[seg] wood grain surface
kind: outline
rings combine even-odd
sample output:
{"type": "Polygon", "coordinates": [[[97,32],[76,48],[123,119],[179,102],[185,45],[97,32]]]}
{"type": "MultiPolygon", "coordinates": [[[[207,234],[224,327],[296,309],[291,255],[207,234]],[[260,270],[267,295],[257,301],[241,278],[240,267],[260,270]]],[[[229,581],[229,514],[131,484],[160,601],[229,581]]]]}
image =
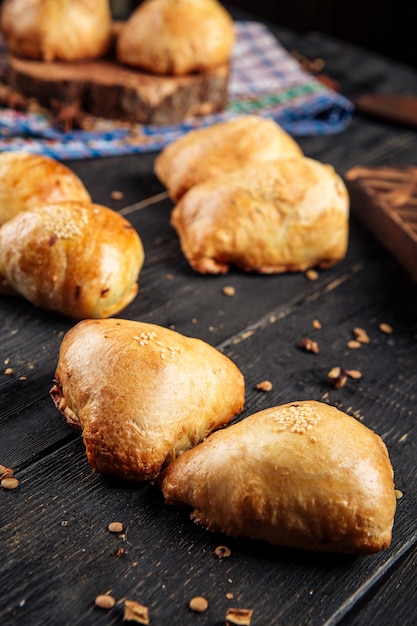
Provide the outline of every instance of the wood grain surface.
{"type": "MultiPolygon", "coordinates": [[[[80,437],[67,426],[49,398],[60,342],[72,321],[40,310],[18,298],[0,298],[0,463],[14,469],[20,483],[15,491],[0,490],[0,624],[40,626],[122,624],[125,597],[148,606],[151,625],[222,625],[229,606],[253,609],[252,626],[415,624],[417,509],[416,493],[417,287],[393,256],[352,215],[347,259],[310,281],[301,273],[272,276],[247,275],[234,271],[224,276],[201,276],[190,270],[169,221],[172,204],[152,171],[155,154],[68,162],[81,177],[95,201],[121,211],[140,233],[146,254],[138,297],[120,316],[168,326],[218,347],[240,367],[246,379],[246,406],[239,418],[276,404],[310,398],[332,403],[376,431],[386,442],[394,468],[396,486],[402,493],[395,520],[392,547],[376,555],[361,557],[309,554],[208,533],[191,522],[187,511],[166,505],[156,486],[124,483],[94,474],[88,464],[80,437]],[[339,389],[328,386],[327,372],[334,366],[360,370],[364,376],[339,389]],[[354,327],[364,328],[372,340],[357,351],[346,348],[354,327]],[[107,612],[94,606],[95,596],[108,592],[116,598],[116,606],[107,612]],[[188,601],[197,594],[208,598],[208,611],[197,615],[189,610],[188,601]],[[304,336],[319,342],[320,353],[308,353],[297,346],[304,336]],[[112,534],[106,528],[111,521],[123,521],[124,533],[112,534]],[[218,558],[213,551],[220,544],[232,548],[229,558],[218,558]],[[272,391],[260,392],[255,385],[265,379],[272,381],[272,391]],[[235,288],[235,296],[225,296],[221,289],[229,284],[235,288]],[[378,324],[390,323],[393,334],[384,334],[378,324]],[[110,196],[115,189],[124,193],[119,201],[110,196]],[[312,327],[317,318],[323,328],[312,327]]],[[[339,82],[343,93],[353,100],[365,89],[417,93],[416,71],[317,33],[301,36],[277,27],[276,34],[285,47],[325,60],[326,72],[339,82]]],[[[307,156],[330,163],[342,174],[355,165],[416,165],[416,131],[356,115],[343,134],[298,138],[307,156]]]]}

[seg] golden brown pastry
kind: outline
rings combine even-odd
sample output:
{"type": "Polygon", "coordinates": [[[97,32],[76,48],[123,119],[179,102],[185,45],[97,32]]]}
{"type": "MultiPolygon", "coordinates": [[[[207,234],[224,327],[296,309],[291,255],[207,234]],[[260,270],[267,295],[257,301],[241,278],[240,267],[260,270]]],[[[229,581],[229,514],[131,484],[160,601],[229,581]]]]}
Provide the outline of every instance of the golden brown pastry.
{"type": "Polygon", "coordinates": [[[163,475],[162,490],[168,503],[180,503],[193,507],[193,520],[211,530],[306,550],[351,553],[372,553],[390,546],[396,503],[392,468],[385,445],[379,436],[358,421],[335,408],[317,401],[301,401],[263,410],[211,436],[192,450],[186,452],[168,466],[163,475]]]}
{"type": "Polygon", "coordinates": [[[224,7],[216,0],[145,0],[131,15],[120,31],[116,43],[117,58],[119,62],[144,69],[155,74],[181,75],[192,73],[202,73],[229,62],[234,38],[233,20],[224,7]]]}
{"type": "Polygon", "coordinates": [[[303,156],[302,150],[293,138],[273,120],[253,115],[242,115],[231,120],[215,124],[205,128],[191,131],[165,147],[155,160],[154,169],[157,176],[166,187],[172,200],[177,201],[193,185],[223,174],[250,163],[262,162],[280,158],[299,157],[303,156]]]}
{"type": "Polygon", "coordinates": [[[88,320],[79,323],[66,334],[62,342],[51,395],[57,407],[72,426],[81,431],[85,445],[88,461],[95,471],[138,481],[156,478],[162,467],[185,450],[197,444],[213,430],[227,423],[242,409],[244,400],[244,383],[243,376],[233,362],[207,343],[152,324],[120,319],[88,320]]]}
{"type": "Polygon", "coordinates": [[[74,61],[99,57],[105,54],[109,48],[112,40],[112,21],[109,0],[4,0],[0,15],[0,29],[4,36],[8,50],[18,56],[46,61],[60,60],[65,61],[74,61]]]}
{"type": "Polygon", "coordinates": [[[328,267],[343,259],[347,250],[349,201],[345,185],[332,167],[307,158],[293,158],[251,164],[193,186],[180,200],[172,212],[172,223],[179,236],[182,250],[192,267],[200,273],[226,273],[232,265],[247,272],[276,273],[291,271],[303,271],[314,266],[328,267]]]}
{"type": "Polygon", "coordinates": [[[90,195],[77,175],[61,163],[49,157],[35,154],[31,154],[23,151],[0,152],[0,225],[22,211],[43,203],[51,203],[69,200],[87,202],[91,201],[90,195]]]}
{"type": "Polygon", "coordinates": [[[62,202],[33,207],[18,214],[0,227],[0,273],[17,293],[41,308],[58,312],[75,319],[108,317],[121,311],[134,299],[138,290],[137,280],[144,258],[143,246],[139,236],[128,221],[115,211],[97,204],[76,202],[62,202]]]}

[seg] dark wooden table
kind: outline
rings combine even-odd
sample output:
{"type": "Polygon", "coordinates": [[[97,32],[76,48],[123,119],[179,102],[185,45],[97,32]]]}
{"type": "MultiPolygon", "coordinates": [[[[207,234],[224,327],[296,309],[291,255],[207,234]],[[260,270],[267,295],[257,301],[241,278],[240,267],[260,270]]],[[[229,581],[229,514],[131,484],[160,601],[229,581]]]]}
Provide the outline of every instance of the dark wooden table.
{"type": "MultiPolygon", "coordinates": [[[[148,605],[152,625],[222,625],[228,606],[253,609],[252,626],[317,624],[416,625],[416,484],[417,288],[397,261],[352,217],[347,259],[310,281],[302,274],[262,276],[233,272],[225,276],[201,276],[192,271],[182,255],[176,234],[168,223],[172,204],[152,171],[155,154],[70,162],[96,201],[121,211],[141,234],[146,254],[138,297],[120,316],[155,323],[201,338],[222,350],[238,364],[247,380],[246,406],[241,417],[270,406],[300,399],[323,399],[356,417],[379,434],[387,444],[395,473],[396,487],[405,494],[398,502],[391,548],[374,556],[354,557],[297,552],[207,533],[190,521],[187,513],[165,505],[157,489],[149,485],[133,485],[109,480],[91,472],[80,437],[66,425],[49,398],[60,342],[73,322],[37,309],[21,299],[0,299],[0,463],[13,468],[21,484],[15,491],[0,490],[0,624],[41,626],[122,624],[124,597],[148,605]],[[336,390],[328,386],[327,373],[335,365],[362,370],[363,378],[336,390]],[[355,352],[345,348],[355,326],[366,329],[372,341],[355,352]],[[95,595],[109,591],[118,601],[109,613],[94,607],[95,595]],[[191,613],[187,602],[195,595],[205,595],[210,605],[204,614],[191,613]],[[306,335],[319,342],[320,354],[306,353],[296,345],[306,335]],[[108,523],[121,520],[126,530],[122,537],[108,532],[108,523]],[[231,556],[220,560],[213,553],[219,543],[231,547],[231,556]],[[274,384],[269,394],[258,391],[255,385],[266,378],[274,384]],[[377,328],[382,321],[391,324],[394,332],[387,336],[377,328]],[[226,297],[221,291],[226,284],[235,287],[235,297],[226,297]],[[111,200],[112,190],[123,191],[124,200],[111,200]],[[321,320],[322,330],[312,328],[313,319],[321,320]],[[2,373],[8,366],[14,371],[11,377],[2,373]]],[[[341,134],[298,139],[307,156],[332,164],[342,175],[353,165],[417,165],[417,131],[355,115],[351,125],[341,134]]],[[[343,94],[352,99],[367,90],[417,94],[416,71],[315,33],[302,37],[276,27],[276,33],[284,47],[326,60],[326,72],[339,81],[343,94]]]]}

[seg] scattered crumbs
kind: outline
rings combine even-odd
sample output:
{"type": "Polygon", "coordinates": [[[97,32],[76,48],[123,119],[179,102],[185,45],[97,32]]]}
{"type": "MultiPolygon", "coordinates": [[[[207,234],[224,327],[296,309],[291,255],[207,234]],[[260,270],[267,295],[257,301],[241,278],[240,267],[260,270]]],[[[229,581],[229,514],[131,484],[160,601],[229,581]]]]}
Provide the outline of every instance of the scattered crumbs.
{"type": "Polygon", "coordinates": [[[393,328],[390,324],[386,323],[380,323],[379,326],[379,330],[385,334],[392,334],[393,332],[393,328]]]}
{"type": "Polygon", "coordinates": [[[123,524],[124,523],[115,521],[108,524],[108,530],[113,533],[121,533],[123,530],[123,524]]]}
{"type": "Polygon", "coordinates": [[[234,296],[236,292],[235,288],[232,286],[224,286],[222,290],[222,293],[227,296],[234,296]]]}
{"type": "Polygon", "coordinates": [[[328,393],[327,391],[323,393],[321,397],[321,400],[326,400],[329,396],[329,391],[328,393]]]}
{"type": "Polygon", "coordinates": [[[20,376],[19,379],[21,381],[26,381],[27,379],[27,377],[25,376],[20,376]]]}
{"type": "Polygon", "coordinates": [[[216,547],[214,551],[215,555],[219,557],[220,558],[226,558],[231,556],[231,550],[228,546],[220,545],[216,547]]]}
{"type": "Polygon", "coordinates": [[[200,613],[206,611],[208,607],[208,603],[207,599],[202,596],[196,596],[191,599],[189,603],[189,607],[192,611],[200,613]]]}
{"type": "Polygon", "coordinates": [[[4,362],[5,365],[9,365],[10,361],[10,358],[9,357],[5,359],[4,362]]]}
{"type": "Polygon", "coordinates": [[[309,338],[303,338],[298,344],[299,347],[304,350],[308,352],[311,352],[317,354],[319,353],[319,348],[318,343],[314,341],[309,338]]]}
{"type": "Polygon", "coordinates": [[[107,594],[99,594],[95,599],[95,605],[99,608],[107,610],[112,608],[114,607],[116,602],[115,600],[111,595],[107,594]]]}
{"type": "Polygon", "coordinates": [[[317,271],[313,269],[310,269],[305,272],[305,276],[308,280],[312,281],[316,281],[319,277],[319,275],[317,271]]]}
{"type": "Polygon", "coordinates": [[[366,331],[363,329],[359,327],[355,327],[352,332],[355,339],[357,341],[361,344],[365,344],[370,342],[370,338],[366,331]]]}
{"type": "Polygon", "coordinates": [[[9,478],[14,476],[14,470],[5,466],[1,465],[0,466],[0,479],[9,478]]]}
{"type": "Polygon", "coordinates": [[[277,320],[277,316],[273,315],[269,317],[268,322],[272,324],[276,322],[277,320]]]}
{"type": "Polygon", "coordinates": [[[121,200],[124,198],[124,194],[123,192],[118,190],[113,190],[110,195],[113,200],[121,200]]]}
{"type": "Polygon", "coordinates": [[[249,609],[229,608],[226,613],[226,626],[250,626],[253,610],[249,609]]]}
{"type": "Polygon", "coordinates": [[[399,442],[401,442],[405,441],[408,437],[408,433],[406,433],[400,437],[399,442]]]}
{"type": "Polygon", "coordinates": [[[346,371],[342,368],[338,366],[331,368],[327,375],[329,383],[331,384],[333,388],[338,389],[345,386],[347,381],[348,376],[346,371]]]}
{"type": "Polygon", "coordinates": [[[124,611],[123,620],[126,621],[130,620],[145,625],[149,625],[149,611],[147,607],[135,601],[130,600],[126,599],[124,602],[124,611]]]}
{"type": "Polygon", "coordinates": [[[174,279],[174,275],[169,273],[165,275],[165,278],[168,280],[172,280],[174,279]]]}
{"type": "Polygon", "coordinates": [[[395,489],[395,496],[397,500],[401,499],[403,496],[404,495],[402,491],[398,489],[395,489]]]}
{"type": "Polygon", "coordinates": [[[5,375],[10,376],[13,374],[13,369],[11,367],[7,367],[4,372],[5,375]]]}
{"type": "Polygon", "coordinates": [[[359,341],[355,339],[351,339],[353,340],[349,340],[346,345],[347,348],[352,350],[359,349],[362,345],[363,344],[359,341]]]}
{"type": "Polygon", "coordinates": [[[196,324],[197,323],[197,319],[196,318],[192,318],[191,322],[192,324],[196,324]]]}
{"type": "Polygon", "coordinates": [[[213,326],[209,326],[208,330],[211,332],[215,331],[214,330],[214,327],[213,326]]]}
{"type": "Polygon", "coordinates": [[[312,325],[315,329],[319,330],[322,329],[322,325],[320,321],[316,319],[314,319],[312,323],[312,325]]]}
{"type": "Polygon", "coordinates": [[[264,380],[256,385],[256,389],[263,392],[268,392],[272,390],[273,386],[270,380],[264,380]]]}
{"type": "Polygon", "coordinates": [[[230,600],[231,599],[233,599],[234,595],[232,592],[228,592],[227,594],[226,592],[226,598],[230,600]]]}

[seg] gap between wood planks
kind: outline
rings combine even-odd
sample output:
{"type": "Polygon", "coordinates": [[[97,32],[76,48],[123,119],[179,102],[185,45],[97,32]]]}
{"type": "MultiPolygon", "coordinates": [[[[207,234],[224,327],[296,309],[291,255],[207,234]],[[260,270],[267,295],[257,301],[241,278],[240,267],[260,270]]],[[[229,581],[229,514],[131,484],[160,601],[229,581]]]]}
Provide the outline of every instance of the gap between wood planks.
{"type": "Polygon", "coordinates": [[[402,560],[406,555],[415,545],[417,537],[413,536],[410,540],[403,545],[394,556],[391,557],[376,570],[356,591],[350,595],[342,605],[334,612],[332,616],[323,623],[323,626],[335,626],[353,610],[358,602],[366,596],[384,576],[388,574],[398,561],[402,560]]]}
{"type": "Polygon", "coordinates": [[[128,206],[118,211],[121,215],[125,216],[130,214],[166,199],[169,198],[168,193],[165,191],[128,206]]]}

